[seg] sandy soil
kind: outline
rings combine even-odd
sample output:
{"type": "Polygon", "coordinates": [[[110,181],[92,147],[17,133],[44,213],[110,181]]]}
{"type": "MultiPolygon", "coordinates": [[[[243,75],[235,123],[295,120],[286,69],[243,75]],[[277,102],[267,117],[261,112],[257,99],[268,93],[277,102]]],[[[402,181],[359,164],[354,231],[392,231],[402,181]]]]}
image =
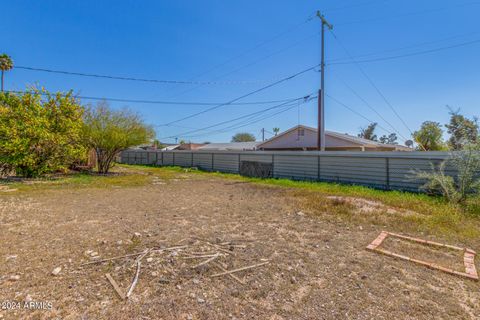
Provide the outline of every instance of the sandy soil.
{"type": "Polygon", "coordinates": [[[297,214],[303,209],[286,190],[214,178],[176,179],[135,188],[53,190],[21,194],[9,193],[0,196],[0,301],[3,305],[27,301],[51,303],[51,310],[32,310],[18,309],[0,310],[0,319],[373,319],[480,319],[480,288],[478,283],[366,251],[365,247],[380,233],[379,227],[370,225],[359,226],[346,222],[334,222],[306,213],[297,214]],[[144,258],[137,287],[128,301],[121,301],[105,277],[107,272],[115,278],[121,288],[126,291],[136,271],[134,258],[81,267],[84,262],[142,251],[146,248],[171,246],[177,244],[190,245],[187,249],[151,254],[144,258]],[[217,260],[228,270],[269,260],[270,264],[236,273],[245,285],[228,276],[209,277],[220,271],[213,262],[197,268],[191,266],[204,260],[183,259],[187,251],[210,252],[213,248],[197,238],[219,245],[232,240],[235,246],[226,245],[227,252],[217,260]],[[62,270],[55,276],[52,271],[59,266],[62,270]]]}

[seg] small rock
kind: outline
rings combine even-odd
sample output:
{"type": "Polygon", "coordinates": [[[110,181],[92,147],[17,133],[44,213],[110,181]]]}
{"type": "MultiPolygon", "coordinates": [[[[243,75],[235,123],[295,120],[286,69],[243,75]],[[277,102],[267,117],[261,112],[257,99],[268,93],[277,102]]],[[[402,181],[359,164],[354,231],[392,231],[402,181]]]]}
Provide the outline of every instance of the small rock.
{"type": "Polygon", "coordinates": [[[150,257],[146,259],[146,262],[150,262],[149,263],[153,261],[153,259],[154,258],[150,257]]]}
{"type": "Polygon", "coordinates": [[[202,304],[205,303],[205,300],[201,298],[197,298],[197,302],[202,304]]]}
{"type": "Polygon", "coordinates": [[[123,241],[121,240],[119,240],[115,243],[118,245],[122,245],[123,241]]]}
{"type": "Polygon", "coordinates": [[[293,276],[291,278],[291,283],[293,284],[297,283],[297,279],[293,276]]]}
{"type": "Polygon", "coordinates": [[[61,272],[62,268],[61,267],[57,267],[52,271],[52,275],[56,276],[57,275],[61,272]]]}
{"type": "Polygon", "coordinates": [[[359,230],[361,230],[362,232],[363,228],[362,226],[361,226],[359,226],[359,230]]]}
{"type": "Polygon", "coordinates": [[[179,285],[176,285],[176,287],[179,291],[180,290],[183,288],[179,285]]]}
{"type": "Polygon", "coordinates": [[[26,294],[28,295],[25,297],[25,302],[29,302],[33,300],[33,299],[30,294],[26,294]]]}
{"type": "Polygon", "coordinates": [[[6,257],[6,261],[13,260],[15,260],[17,257],[17,255],[10,255],[6,257]]]}
{"type": "Polygon", "coordinates": [[[152,273],[151,271],[151,276],[154,277],[158,276],[158,272],[154,271],[152,273]]]}
{"type": "Polygon", "coordinates": [[[201,282],[197,279],[193,279],[192,281],[194,284],[198,284],[201,282]]]}
{"type": "Polygon", "coordinates": [[[134,237],[138,237],[137,238],[141,237],[141,233],[137,232],[135,232],[134,235],[134,237]]]}
{"type": "MultiPolygon", "coordinates": [[[[159,283],[166,284],[170,283],[170,280],[169,280],[165,278],[160,278],[159,281],[159,283]]],[[[181,287],[179,286],[177,286],[177,289],[181,289],[181,287]]]]}
{"type": "Polygon", "coordinates": [[[18,281],[20,278],[20,276],[18,275],[13,275],[9,277],[9,280],[14,281],[18,281]]]}
{"type": "Polygon", "coordinates": [[[305,213],[301,211],[300,211],[296,213],[298,216],[305,216],[305,213]]]}
{"type": "Polygon", "coordinates": [[[92,255],[90,254],[94,251],[92,250],[87,250],[86,252],[85,250],[85,255],[92,255]]]}
{"type": "Polygon", "coordinates": [[[93,257],[98,256],[98,252],[91,252],[90,256],[91,255],[93,257]]]}

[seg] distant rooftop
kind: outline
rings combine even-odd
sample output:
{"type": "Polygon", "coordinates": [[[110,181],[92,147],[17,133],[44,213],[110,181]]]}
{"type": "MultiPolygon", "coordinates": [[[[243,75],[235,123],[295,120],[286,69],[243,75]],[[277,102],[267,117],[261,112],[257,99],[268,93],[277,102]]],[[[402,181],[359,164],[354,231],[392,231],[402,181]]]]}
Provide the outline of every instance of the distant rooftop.
{"type": "Polygon", "coordinates": [[[261,143],[262,142],[233,142],[229,143],[213,143],[207,144],[199,148],[198,150],[241,150],[239,151],[246,150],[255,150],[257,145],[261,143]]]}

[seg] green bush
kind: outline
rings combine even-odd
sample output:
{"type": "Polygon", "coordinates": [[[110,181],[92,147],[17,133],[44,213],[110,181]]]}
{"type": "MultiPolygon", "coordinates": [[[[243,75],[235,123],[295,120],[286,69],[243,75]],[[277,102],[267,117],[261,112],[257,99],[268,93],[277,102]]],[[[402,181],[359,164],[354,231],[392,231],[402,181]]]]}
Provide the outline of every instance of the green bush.
{"type": "Polygon", "coordinates": [[[441,163],[438,169],[432,167],[432,172],[416,171],[413,176],[413,179],[426,181],[422,188],[435,193],[440,193],[450,202],[465,205],[469,197],[478,197],[480,189],[480,145],[466,145],[462,151],[452,152],[450,158],[441,163]],[[445,174],[445,169],[449,164],[457,174],[453,176],[445,174]]]}
{"type": "Polygon", "coordinates": [[[81,135],[83,109],[71,92],[67,94],[51,94],[43,90],[33,90],[21,94],[6,93],[0,93],[0,163],[7,168],[13,168],[17,174],[27,177],[34,177],[45,173],[66,170],[70,164],[85,156],[86,150],[82,144],[81,135]]]}

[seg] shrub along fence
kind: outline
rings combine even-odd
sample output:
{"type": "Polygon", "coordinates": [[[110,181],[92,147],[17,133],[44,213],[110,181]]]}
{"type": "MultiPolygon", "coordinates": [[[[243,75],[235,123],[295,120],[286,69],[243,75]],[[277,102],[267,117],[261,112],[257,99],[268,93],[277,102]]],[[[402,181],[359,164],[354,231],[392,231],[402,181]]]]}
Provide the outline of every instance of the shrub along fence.
{"type": "MultiPolygon", "coordinates": [[[[267,171],[269,177],[297,180],[320,181],[360,185],[389,190],[399,190],[418,191],[423,182],[412,180],[410,176],[414,170],[432,171],[432,163],[435,167],[450,156],[447,152],[350,152],[278,151],[161,151],[127,150],[121,153],[120,162],[126,164],[191,167],[196,167],[202,170],[229,173],[242,173],[247,172],[249,176],[256,172],[263,174],[267,171]],[[254,164],[258,164],[256,169],[254,164]]],[[[447,167],[446,174],[454,174],[453,170],[447,167]]]]}

